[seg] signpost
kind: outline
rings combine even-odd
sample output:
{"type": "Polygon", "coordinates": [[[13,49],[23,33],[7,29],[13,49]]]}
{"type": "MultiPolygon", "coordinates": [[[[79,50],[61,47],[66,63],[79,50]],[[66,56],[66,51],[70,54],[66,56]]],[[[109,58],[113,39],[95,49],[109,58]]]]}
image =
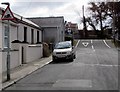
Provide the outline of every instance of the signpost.
{"type": "Polygon", "coordinates": [[[0,19],[4,20],[8,20],[8,24],[7,35],[8,36],[7,43],[7,63],[6,61],[7,65],[7,81],[11,80],[10,79],[10,24],[9,20],[14,20],[15,19],[12,12],[11,12],[10,8],[10,4],[7,2],[5,3],[1,3],[7,5],[8,5],[3,14],[2,13],[2,18],[0,19]]]}

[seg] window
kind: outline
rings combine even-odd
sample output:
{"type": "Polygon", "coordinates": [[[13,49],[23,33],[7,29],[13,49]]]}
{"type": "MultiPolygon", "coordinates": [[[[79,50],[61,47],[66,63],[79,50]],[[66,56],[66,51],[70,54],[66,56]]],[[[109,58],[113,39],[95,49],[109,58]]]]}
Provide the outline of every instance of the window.
{"type": "Polygon", "coordinates": [[[27,27],[24,27],[24,42],[27,42],[27,27]]]}
{"type": "Polygon", "coordinates": [[[4,31],[4,48],[8,48],[7,47],[8,35],[7,34],[8,30],[8,26],[3,27],[5,28],[4,31]]]}
{"type": "Polygon", "coordinates": [[[39,31],[37,31],[37,42],[39,42],[39,31]]]}
{"type": "Polygon", "coordinates": [[[35,30],[31,29],[31,42],[33,45],[34,41],[34,31],[35,30]]]}

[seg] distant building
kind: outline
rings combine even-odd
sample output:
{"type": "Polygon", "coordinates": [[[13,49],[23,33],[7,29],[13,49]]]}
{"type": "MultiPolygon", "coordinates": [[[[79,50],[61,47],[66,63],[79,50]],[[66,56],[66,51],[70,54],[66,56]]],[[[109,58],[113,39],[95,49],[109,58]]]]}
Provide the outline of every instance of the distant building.
{"type": "Polygon", "coordinates": [[[78,24],[76,23],[67,22],[65,26],[66,30],[65,34],[66,32],[66,36],[70,35],[70,31],[71,32],[71,36],[73,36],[73,38],[78,39],[76,38],[80,38],[79,32],[78,29],[78,24]]]}
{"type": "Polygon", "coordinates": [[[32,21],[38,25],[41,26],[43,31],[42,32],[43,37],[43,41],[49,43],[54,43],[62,41],[64,41],[64,36],[65,28],[64,21],[64,17],[37,17],[33,18],[27,18],[32,21]]]}

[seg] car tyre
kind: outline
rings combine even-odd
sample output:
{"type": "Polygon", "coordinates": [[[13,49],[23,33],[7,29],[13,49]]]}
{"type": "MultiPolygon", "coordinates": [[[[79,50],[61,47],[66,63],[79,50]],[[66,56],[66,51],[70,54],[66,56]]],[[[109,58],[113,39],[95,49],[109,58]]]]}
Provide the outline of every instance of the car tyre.
{"type": "Polygon", "coordinates": [[[69,58],[70,62],[73,62],[74,58],[73,60],[73,56],[70,60],[69,58]]]}
{"type": "Polygon", "coordinates": [[[75,60],[76,56],[76,55],[73,56],[75,60]]]}

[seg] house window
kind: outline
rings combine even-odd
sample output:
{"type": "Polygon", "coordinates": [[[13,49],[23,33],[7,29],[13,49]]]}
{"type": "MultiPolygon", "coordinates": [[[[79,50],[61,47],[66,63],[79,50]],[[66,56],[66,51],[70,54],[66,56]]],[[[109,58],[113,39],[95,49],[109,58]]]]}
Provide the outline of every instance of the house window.
{"type": "Polygon", "coordinates": [[[27,42],[27,27],[24,27],[24,42],[27,42]]]}
{"type": "Polygon", "coordinates": [[[8,26],[3,27],[5,28],[4,31],[4,48],[8,48],[7,47],[8,35],[7,34],[8,30],[8,26]]]}
{"type": "Polygon", "coordinates": [[[39,31],[37,31],[37,42],[39,42],[39,31]]]}
{"type": "Polygon", "coordinates": [[[35,30],[31,29],[31,42],[33,45],[34,41],[34,31],[35,30]]]}

